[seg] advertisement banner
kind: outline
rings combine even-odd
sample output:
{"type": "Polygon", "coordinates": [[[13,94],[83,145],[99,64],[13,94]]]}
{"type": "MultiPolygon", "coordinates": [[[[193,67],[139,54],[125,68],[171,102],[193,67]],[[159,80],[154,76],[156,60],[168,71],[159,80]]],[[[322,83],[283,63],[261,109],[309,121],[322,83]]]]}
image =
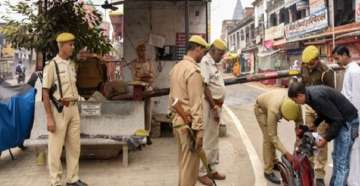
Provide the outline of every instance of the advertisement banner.
{"type": "Polygon", "coordinates": [[[293,39],[304,35],[305,34],[323,29],[327,27],[328,27],[328,22],[327,9],[322,10],[324,11],[317,12],[312,15],[289,24],[285,26],[285,34],[287,39],[293,39]]]}

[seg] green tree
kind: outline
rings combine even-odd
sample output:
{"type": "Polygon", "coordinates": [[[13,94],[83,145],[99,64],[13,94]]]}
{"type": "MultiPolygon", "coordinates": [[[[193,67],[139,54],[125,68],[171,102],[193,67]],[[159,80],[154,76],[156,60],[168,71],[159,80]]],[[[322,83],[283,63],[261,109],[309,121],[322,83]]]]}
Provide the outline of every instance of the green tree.
{"type": "Polygon", "coordinates": [[[7,15],[2,18],[7,21],[6,25],[0,30],[5,36],[7,40],[11,42],[14,48],[34,49],[37,51],[45,52],[48,59],[55,56],[58,50],[56,41],[55,40],[57,35],[62,32],[72,32],[76,37],[75,55],[79,52],[79,50],[86,47],[89,52],[100,54],[107,54],[111,49],[111,45],[109,40],[102,34],[102,30],[100,27],[102,20],[101,15],[95,10],[91,13],[86,13],[83,3],[79,3],[74,0],[54,0],[48,2],[47,9],[39,10],[39,3],[30,4],[21,2],[15,5],[11,5],[8,0],[5,4],[9,9],[22,17],[21,20],[10,19],[7,15]],[[38,14],[39,11],[43,13],[38,14]]]}

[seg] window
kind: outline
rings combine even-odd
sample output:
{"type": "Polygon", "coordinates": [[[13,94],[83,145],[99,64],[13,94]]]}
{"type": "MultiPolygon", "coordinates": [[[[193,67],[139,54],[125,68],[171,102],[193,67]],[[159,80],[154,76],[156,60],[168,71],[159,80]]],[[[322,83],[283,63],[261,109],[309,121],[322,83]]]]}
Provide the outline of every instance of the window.
{"type": "Polygon", "coordinates": [[[274,13],[270,15],[270,27],[278,25],[277,24],[277,15],[278,14],[274,13]]]}
{"type": "Polygon", "coordinates": [[[246,28],[245,34],[246,32],[246,39],[245,37],[247,43],[250,39],[250,29],[248,25],[246,28]]]}
{"type": "Polygon", "coordinates": [[[307,16],[306,14],[306,10],[302,10],[298,11],[296,7],[296,5],[293,5],[289,8],[291,12],[292,22],[294,22],[301,19],[305,18],[307,16]]]}
{"type": "Polygon", "coordinates": [[[348,24],[354,22],[355,22],[355,4],[353,0],[334,0],[335,15],[335,26],[338,26],[348,24]]]}
{"type": "Polygon", "coordinates": [[[278,22],[288,24],[290,22],[289,17],[289,13],[288,9],[283,8],[283,9],[280,10],[280,21],[278,22]]]}
{"type": "Polygon", "coordinates": [[[237,31],[236,34],[236,48],[239,48],[240,38],[240,31],[237,31]]]}
{"type": "Polygon", "coordinates": [[[251,38],[254,39],[255,37],[255,25],[253,24],[251,24],[250,32],[251,34],[251,38]]]}
{"type": "Polygon", "coordinates": [[[235,36],[236,35],[232,34],[232,46],[236,47],[235,44],[235,36]]]}
{"type": "Polygon", "coordinates": [[[242,42],[245,38],[244,37],[244,33],[243,28],[240,33],[241,33],[241,40],[242,42]]]}

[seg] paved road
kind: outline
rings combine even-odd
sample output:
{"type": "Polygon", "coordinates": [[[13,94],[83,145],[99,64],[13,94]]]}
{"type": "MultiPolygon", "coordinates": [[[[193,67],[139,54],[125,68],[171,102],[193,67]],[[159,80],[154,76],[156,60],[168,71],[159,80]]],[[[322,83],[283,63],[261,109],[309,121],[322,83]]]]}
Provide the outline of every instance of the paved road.
{"type": "MultiPolygon", "coordinates": [[[[253,112],[253,107],[256,97],[263,92],[269,91],[276,88],[260,86],[256,83],[251,83],[244,85],[239,85],[231,86],[227,88],[227,95],[229,99],[226,102],[226,103],[240,120],[242,125],[243,126],[251,141],[253,146],[256,150],[258,156],[262,160],[262,134],[260,129],[257,124],[255,116],[253,112]]],[[[278,129],[278,134],[281,140],[288,149],[293,150],[293,144],[295,140],[294,127],[293,123],[291,123],[284,121],[280,121],[278,129]]],[[[328,184],[331,174],[331,167],[327,165],[327,173],[326,180],[328,184]]],[[[331,165],[331,155],[330,153],[332,149],[330,146],[329,157],[329,162],[331,165]]],[[[262,171],[261,169],[256,171],[262,171]]],[[[277,155],[280,156],[279,152],[277,155]]],[[[267,185],[272,185],[271,183],[267,185]]]]}
{"type": "MultiPolygon", "coordinates": [[[[227,174],[227,180],[218,182],[218,186],[251,186],[258,182],[260,186],[267,185],[263,180],[262,175],[262,168],[255,165],[262,165],[262,135],[254,116],[253,109],[255,97],[263,92],[273,89],[252,84],[245,85],[236,85],[227,87],[227,97],[226,104],[239,122],[238,124],[226,111],[224,115],[227,122],[228,136],[220,139],[220,160],[221,164],[219,170],[227,174]],[[248,141],[239,132],[239,128],[244,130],[248,141]],[[253,160],[260,159],[258,162],[252,162],[253,160]],[[260,179],[256,177],[260,175],[260,179]]],[[[148,146],[141,151],[130,152],[130,163],[128,168],[121,167],[121,157],[109,160],[82,160],[80,164],[80,176],[91,185],[97,186],[108,185],[131,186],[175,186],[177,182],[177,151],[175,142],[173,138],[164,138],[154,139],[153,145],[148,146]]],[[[14,148],[17,160],[11,161],[7,152],[0,157],[0,185],[5,186],[43,186],[48,185],[48,174],[45,166],[37,166],[35,162],[35,154],[31,149],[24,152],[14,148]]],[[[279,125],[279,132],[281,140],[283,141],[287,148],[292,149],[294,140],[293,125],[282,121],[279,125]]]]}

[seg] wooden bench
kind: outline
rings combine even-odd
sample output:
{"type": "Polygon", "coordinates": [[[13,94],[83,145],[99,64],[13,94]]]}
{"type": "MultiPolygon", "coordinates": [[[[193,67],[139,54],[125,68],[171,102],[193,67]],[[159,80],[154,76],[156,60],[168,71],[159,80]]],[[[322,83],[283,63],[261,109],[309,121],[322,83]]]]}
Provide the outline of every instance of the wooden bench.
{"type": "MultiPolygon", "coordinates": [[[[80,141],[82,146],[101,146],[103,147],[117,145],[121,145],[122,147],[122,151],[123,155],[122,159],[122,163],[125,168],[128,167],[128,146],[127,141],[118,141],[110,139],[96,138],[81,138],[80,141]]],[[[25,140],[24,145],[27,147],[33,147],[37,153],[40,152],[44,152],[44,151],[47,147],[48,143],[48,139],[28,139],[30,140],[25,140]]]]}

